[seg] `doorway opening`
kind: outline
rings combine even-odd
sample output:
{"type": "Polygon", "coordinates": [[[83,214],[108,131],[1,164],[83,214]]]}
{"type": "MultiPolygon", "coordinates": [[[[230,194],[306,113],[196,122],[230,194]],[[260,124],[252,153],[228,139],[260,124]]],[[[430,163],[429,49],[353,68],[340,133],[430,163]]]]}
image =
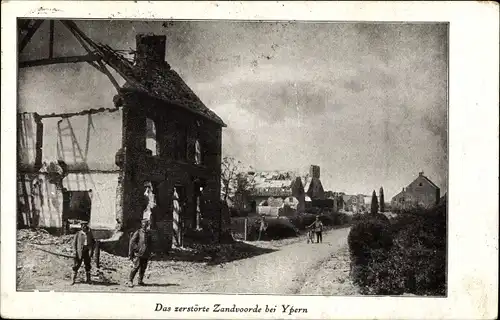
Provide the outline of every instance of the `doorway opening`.
{"type": "Polygon", "coordinates": [[[72,233],[73,230],[80,228],[81,221],[86,221],[90,223],[91,216],[92,198],[92,189],[88,190],[79,190],[75,191],[69,190],[63,190],[63,206],[62,219],[63,233],[66,234],[72,233]]]}

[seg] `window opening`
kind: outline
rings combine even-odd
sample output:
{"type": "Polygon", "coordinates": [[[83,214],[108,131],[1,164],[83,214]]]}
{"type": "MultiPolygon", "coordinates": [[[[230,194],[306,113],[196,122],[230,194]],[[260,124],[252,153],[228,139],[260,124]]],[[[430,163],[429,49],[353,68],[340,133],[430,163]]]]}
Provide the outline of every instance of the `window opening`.
{"type": "Polygon", "coordinates": [[[146,118],[146,149],[149,150],[152,156],[158,156],[157,135],[157,131],[156,126],[154,120],[150,119],[151,118],[146,118]]]}

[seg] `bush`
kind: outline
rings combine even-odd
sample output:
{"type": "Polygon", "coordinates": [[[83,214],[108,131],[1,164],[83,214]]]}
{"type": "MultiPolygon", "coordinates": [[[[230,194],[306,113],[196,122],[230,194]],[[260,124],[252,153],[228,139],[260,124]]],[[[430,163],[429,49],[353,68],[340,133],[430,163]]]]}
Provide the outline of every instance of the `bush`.
{"type": "MultiPolygon", "coordinates": [[[[295,237],[299,235],[299,231],[289,219],[285,218],[266,218],[267,227],[266,231],[262,235],[261,240],[275,240],[292,237],[295,237]]],[[[258,238],[260,227],[260,221],[256,220],[253,224],[249,226],[248,239],[251,240],[257,240],[258,238]]]]}
{"type": "MultiPolygon", "coordinates": [[[[318,215],[309,213],[305,213],[292,217],[288,218],[291,223],[299,230],[304,230],[313,223],[318,215]]],[[[324,214],[319,216],[320,221],[322,222],[324,226],[332,226],[337,225],[336,218],[335,214],[324,214]]]]}
{"type": "Polygon", "coordinates": [[[390,231],[390,225],[384,222],[374,219],[366,219],[368,220],[363,220],[355,224],[351,229],[348,236],[348,242],[351,258],[355,264],[368,265],[369,262],[374,259],[373,251],[380,250],[388,251],[392,247],[393,243],[392,235],[390,231]]]}
{"type": "Polygon", "coordinates": [[[378,219],[373,219],[360,222],[352,229],[348,240],[351,253],[352,271],[353,280],[362,286],[366,293],[381,295],[410,293],[420,295],[446,295],[446,205],[429,210],[424,208],[399,214],[388,223],[378,219]],[[382,224],[388,226],[388,231],[393,240],[393,245],[389,247],[379,245],[369,232],[379,230],[372,225],[382,224]],[[376,243],[365,242],[365,237],[376,243]],[[363,241],[358,240],[362,237],[363,241]]]}
{"type": "Polygon", "coordinates": [[[370,219],[374,219],[387,223],[389,223],[390,220],[385,214],[381,213],[378,213],[370,215],[370,219]]]}
{"type": "Polygon", "coordinates": [[[298,215],[294,217],[290,217],[289,220],[297,229],[301,230],[305,230],[307,226],[311,225],[315,220],[316,219],[316,215],[308,213],[304,213],[298,215]]]}
{"type": "Polygon", "coordinates": [[[333,216],[333,225],[338,226],[345,225],[351,223],[352,219],[351,216],[348,215],[344,213],[342,213],[338,212],[340,213],[335,213],[333,216]]]}
{"type": "Polygon", "coordinates": [[[352,214],[352,218],[351,218],[353,222],[357,222],[365,219],[366,215],[367,214],[355,213],[353,216],[352,214]]]}
{"type": "Polygon", "coordinates": [[[385,215],[381,213],[372,214],[370,213],[356,213],[352,216],[351,220],[355,222],[373,220],[379,220],[387,223],[390,219],[385,215]]]}
{"type": "Polygon", "coordinates": [[[369,266],[371,273],[369,292],[375,294],[396,294],[411,293],[421,295],[445,295],[445,251],[439,251],[426,248],[422,246],[416,246],[408,248],[396,245],[387,253],[390,258],[380,261],[372,261],[369,266]]]}
{"type": "Polygon", "coordinates": [[[335,225],[335,220],[333,216],[331,215],[321,215],[320,214],[319,219],[323,224],[325,226],[331,226],[335,225]]]}

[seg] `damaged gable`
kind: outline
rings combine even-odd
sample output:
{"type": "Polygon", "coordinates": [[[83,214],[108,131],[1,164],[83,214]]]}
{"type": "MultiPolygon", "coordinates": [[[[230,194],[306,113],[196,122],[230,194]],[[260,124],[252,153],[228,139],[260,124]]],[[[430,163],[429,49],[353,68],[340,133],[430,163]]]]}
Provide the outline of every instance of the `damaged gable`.
{"type": "Polygon", "coordinates": [[[168,63],[164,61],[165,53],[165,36],[156,36],[139,34],[136,39],[137,45],[137,50],[135,63],[127,59],[122,55],[106,45],[97,44],[98,54],[102,56],[105,61],[127,81],[121,90],[128,91],[138,91],[142,93],[185,109],[201,116],[216,123],[222,127],[226,126],[222,119],[214,112],[207,107],[183,80],[176,71],[173,70],[168,63]]]}

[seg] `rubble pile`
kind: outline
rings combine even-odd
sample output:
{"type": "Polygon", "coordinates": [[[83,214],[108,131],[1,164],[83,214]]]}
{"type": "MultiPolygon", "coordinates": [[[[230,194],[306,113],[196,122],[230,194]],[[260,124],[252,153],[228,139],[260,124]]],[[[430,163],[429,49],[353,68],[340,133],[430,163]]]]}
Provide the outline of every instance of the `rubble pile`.
{"type": "Polygon", "coordinates": [[[65,245],[63,246],[71,245],[73,239],[73,235],[54,236],[50,234],[50,233],[43,229],[22,229],[18,230],[17,237],[18,242],[35,244],[36,245],[65,245]]]}
{"type": "MultiPolygon", "coordinates": [[[[19,290],[29,290],[43,288],[53,288],[63,290],[70,287],[73,263],[72,259],[74,252],[72,245],[73,235],[54,236],[43,230],[19,230],[17,236],[18,247],[17,264],[17,283],[19,290]]],[[[171,281],[180,277],[195,278],[200,275],[211,271],[214,266],[233,261],[247,258],[273,251],[273,249],[258,247],[254,245],[242,242],[236,242],[229,244],[195,244],[182,248],[176,248],[165,254],[159,254],[152,257],[145,276],[147,281],[150,279],[167,278],[171,281]]],[[[93,285],[99,285],[110,286],[110,290],[115,290],[127,281],[132,263],[127,257],[117,256],[101,250],[99,259],[100,267],[96,266],[95,260],[92,261],[91,278],[93,285]]],[[[79,270],[77,284],[84,280],[84,267],[79,270]]]]}

